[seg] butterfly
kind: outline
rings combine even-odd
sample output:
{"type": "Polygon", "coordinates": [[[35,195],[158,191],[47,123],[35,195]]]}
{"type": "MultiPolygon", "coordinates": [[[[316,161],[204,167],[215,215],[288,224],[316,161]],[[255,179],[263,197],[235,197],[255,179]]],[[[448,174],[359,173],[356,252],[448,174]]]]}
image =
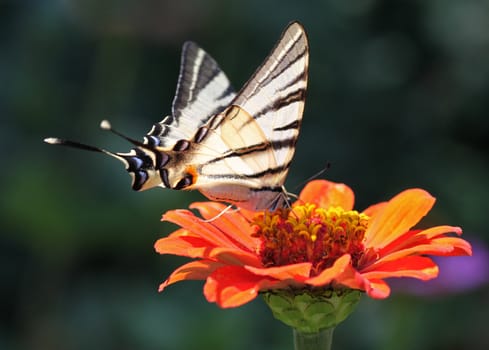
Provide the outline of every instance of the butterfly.
{"type": "Polygon", "coordinates": [[[141,142],[125,136],[113,129],[107,121],[101,122],[101,128],[112,131],[132,143],[135,147],[126,153],[113,152],[77,142],[56,138],[46,138],[44,142],[104,153],[123,162],[132,179],[132,188],[137,191],[145,190],[156,186],[178,190],[198,190],[210,200],[226,202],[248,210],[273,210],[286,204],[288,197],[283,185],[293,157],[302,119],[308,76],[309,47],[305,30],[299,22],[291,22],[283,32],[280,39],[262,64],[238,93],[234,91],[228,79],[215,60],[195,43],[187,41],[183,46],[179,78],[172,106],[172,114],[155,124],[141,142]]]}

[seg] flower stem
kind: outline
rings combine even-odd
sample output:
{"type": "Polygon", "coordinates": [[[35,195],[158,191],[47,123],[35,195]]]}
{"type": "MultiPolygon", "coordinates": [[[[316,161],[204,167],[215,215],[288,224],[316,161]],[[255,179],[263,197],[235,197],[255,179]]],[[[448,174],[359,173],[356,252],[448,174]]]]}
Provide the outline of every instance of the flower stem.
{"type": "Polygon", "coordinates": [[[332,347],[332,340],[334,328],[335,327],[323,329],[316,333],[305,333],[301,332],[294,328],[293,330],[294,344],[294,350],[330,350],[332,347]]]}

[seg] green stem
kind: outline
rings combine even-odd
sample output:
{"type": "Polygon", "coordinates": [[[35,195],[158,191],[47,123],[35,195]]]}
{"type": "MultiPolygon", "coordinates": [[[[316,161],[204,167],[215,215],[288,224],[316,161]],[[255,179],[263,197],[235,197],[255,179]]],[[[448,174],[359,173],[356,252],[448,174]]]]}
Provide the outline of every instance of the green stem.
{"type": "Polygon", "coordinates": [[[334,328],[335,327],[323,329],[316,333],[303,333],[294,328],[293,330],[294,344],[294,350],[330,350],[332,347],[332,340],[334,328]]]}

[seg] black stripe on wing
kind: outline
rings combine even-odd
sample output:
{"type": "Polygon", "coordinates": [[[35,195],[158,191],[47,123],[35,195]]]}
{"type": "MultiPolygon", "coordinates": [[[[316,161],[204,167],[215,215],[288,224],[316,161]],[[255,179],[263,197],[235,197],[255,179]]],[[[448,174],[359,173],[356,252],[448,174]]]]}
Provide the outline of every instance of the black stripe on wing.
{"type": "Polygon", "coordinates": [[[272,130],[277,131],[285,131],[295,129],[299,129],[300,125],[300,124],[299,120],[295,120],[290,123],[289,124],[278,127],[276,127],[272,130]]]}
{"type": "MultiPolygon", "coordinates": [[[[247,106],[261,91],[264,88],[282,75],[287,74],[287,70],[300,60],[305,58],[305,63],[303,69],[298,69],[304,73],[303,79],[307,82],[308,53],[309,53],[307,41],[307,37],[303,28],[298,22],[293,22],[286,28],[281,37],[266,59],[258,68],[236,97],[233,103],[242,107],[246,110],[248,110],[247,106]]],[[[282,87],[279,90],[290,86],[290,83],[282,87]]],[[[254,117],[256,117],[255,110],[248,112],[252,112],[254,117]]]]}
{"type": "Polygon", "coordinates": [[[201,125],[207,121],[209,117],[222,111],[228,104],[235,94],[231,84],[214,59],[196,44],[193,42],[186,42],[183,47],[182,53],[180,73],[175,96],[172,108],[172,113],[175,119],[176,126],[181,115],[186,113],[193,120],[198,121],[197,126],[201,125]],[[197,100],[202,104],[198,109],[198,113],[188,111],[197,100]],[[217,85],[215,79],[220,79],[217,85]]]}
{"type": "Polygon", "coordinates": [[[222,156],[213,159],[203,164],[203,166],[218,162],[232,157],[242,157],[258,152],[263,152],[267,151],[271,148],[276,150],[289,147],[293,147],[296,141],[296,137],[292,138],[288,138],[281,140],[277,140],[255,144],[240,148],[234,149],[222,156]]]}
{"type": "Polygon", "coordinates": [[[306,92],[306,88],[300,88],[291,92],[286,95],[275,100],[268,104],[263,106],[254,116],[255,120],[265,116],[268,112],[273,111],[277,111],[282,108],[287,106],[295,102],[299,102],[304,101],[306,92]]]}
{"type": "MultiPolygon", "coordinates": [[[[265,87],[269,84],[274,83],[274,80],[283,75],[287,75],[286,71],[292,67],[296,63],[300,60],[304,58],[308,53],[307,47],[304,47],[303,50],[296,55],[291,57],[293,49],[295,50],[298,42],[295,42],[294,45],[291,45],[286,52],[282,53],[283,55],[278,59],[276,68],[270,72],[268,74],[264,80],[260,81],[259,87],[255,89],[252,94],[248,96],[248,100],[260,93],[261,89],[265,87]]],[[[302,72],[296,76],[296,77],[286,84],[282,86],[277,86],[281,89],[276,91],[277,93],[284,90],[298,82],[307,80],[307,72],[302,72]]]]}
{"type": "Polygon", "coordinates": [[[274,175],[279,174],[288,170],[290,166],[291,161],[283,165],[269,168],[268,168],[259,172],[254,173],[250,174],[234,174],[236,173],[228,174],[204,174],[207,178],[222,179],[255,179],[264,177],[268,175],[274,175]]]}

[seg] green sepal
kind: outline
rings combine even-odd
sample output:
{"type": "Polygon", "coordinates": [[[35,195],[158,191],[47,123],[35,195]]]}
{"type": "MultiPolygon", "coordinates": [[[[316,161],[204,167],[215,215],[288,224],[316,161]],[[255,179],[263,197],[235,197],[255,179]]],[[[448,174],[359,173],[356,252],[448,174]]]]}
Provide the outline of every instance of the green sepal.
{"type": "Polygon", "coordinates": [[[348,289],[342,290],[329,290],[315,289],[311,290],[303,289],[300,290],[288,289],[282,290],[274,290],[263,293],[265,301],[271,309],[274,317],[286,324],[303,333],[315,333],[327,328],[333,328],[347,318],[359,302],[362,292],[355,290],[348,289]]]}

